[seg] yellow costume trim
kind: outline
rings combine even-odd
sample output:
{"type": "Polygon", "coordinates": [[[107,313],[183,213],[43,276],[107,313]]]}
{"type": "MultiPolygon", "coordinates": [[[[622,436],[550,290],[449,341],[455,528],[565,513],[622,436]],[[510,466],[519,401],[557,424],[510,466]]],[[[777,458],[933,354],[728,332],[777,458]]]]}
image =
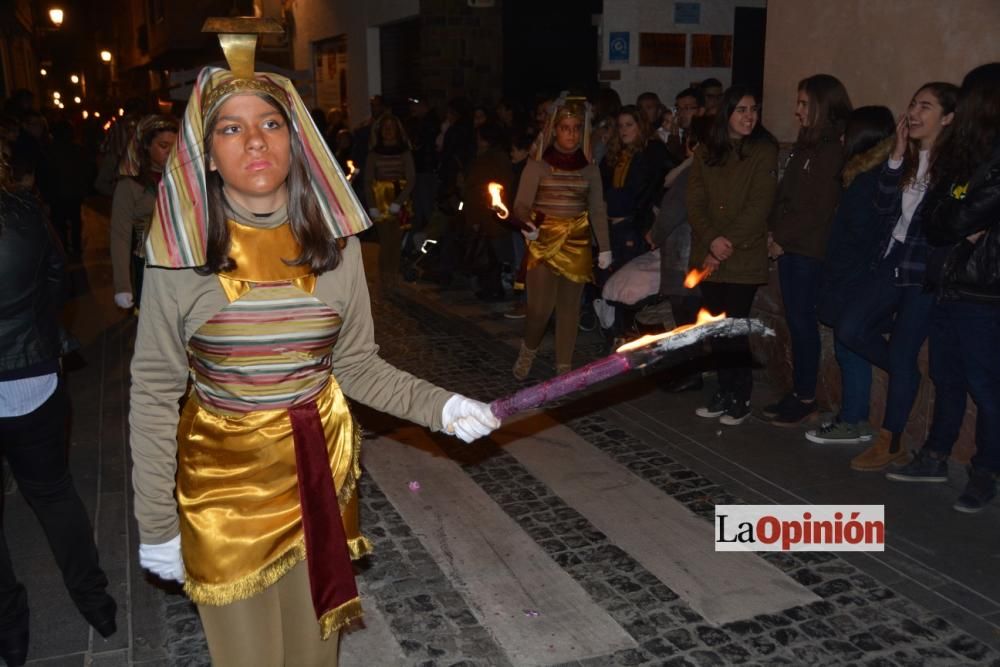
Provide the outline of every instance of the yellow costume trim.
{"type": "Polygon", "coordinates": [[[539,228],[539,235],[537,239],[528,243],[528,258],[527,267],[529,271],[541,263],[548,265],[556,274],[578,283],[586,283],[592,281],[592,265],[591,234],[588,214],[585,212],[574,218],[547,216],[539,228]]]}
{"type": "Polygon", "coordinates": [[[184,591],[195,604],[217,606],[221,606],[252,597],[262,592],[275,583],[301,561],[305,560],[306,552],[303,538],[290,549],[271,562],[251,574],[231,582],[215,584],[200,583],[188,578],[184,585],[184,591]]]}
{"type": "Polygon", "coordinates": [[[321,630],[321,636],[323,640],[327,640],[333,633],[359,619],[363,616],[363,609],[359,598],[355,598],[326,613],[319,619],[321,630]]]}

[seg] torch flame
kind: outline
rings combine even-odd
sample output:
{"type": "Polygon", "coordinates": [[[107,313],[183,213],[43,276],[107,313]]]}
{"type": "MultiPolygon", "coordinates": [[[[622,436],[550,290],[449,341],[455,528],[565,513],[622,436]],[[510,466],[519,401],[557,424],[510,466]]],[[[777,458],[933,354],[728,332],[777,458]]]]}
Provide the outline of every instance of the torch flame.
{"type": "Polygon", "coordinates": [[[505,221],[509,216],[509,211],[502,201],[503,187],[500,183],[493,182],[488,183],[488,191],[491,198],[491,209],[495,211],[498,218],[505,221]]]}
{"type": "Polygon", "coordinates": [[[722,313],[716,316],[703,308],[698,313],[695,324],[690,324],[682,325],[664,333],[658,334],[646,335],[637,339],[624,344],[615,351],[620,353],[631,351],[641,348],[673,335],[678,334],[704,324],[720,321],[726,318],[726,314],[722,313]]]}
{"type": "Polygon", "coordinates": [[[684,287],[691,290],[706,278],[712,273],[712,269],[710,267],[706,267],[700,270],[696,269],[690,270],[686,276],[683,283],[684,287]]]}
{"type": "Polygon", "coordinates": [[[346,177],[348,181],[352,181],[358,171],[355,165],[353,160],[347,160],[346,164],[349,170],[349,172],[346,177]]]}

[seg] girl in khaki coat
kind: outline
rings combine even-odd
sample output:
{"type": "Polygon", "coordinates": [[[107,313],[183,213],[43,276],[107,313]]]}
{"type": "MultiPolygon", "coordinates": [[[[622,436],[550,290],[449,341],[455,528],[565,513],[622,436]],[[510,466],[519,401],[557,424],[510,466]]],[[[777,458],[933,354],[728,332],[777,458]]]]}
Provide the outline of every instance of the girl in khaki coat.
{"type": "MultiPolygon", "coordinates": [[[[767,221],[773,204],[777,181],[777,141],[759,122],[759,104],[757,96],[746,86],[733,86],[725,92],[722,105],[705,144],[696,151],[687,189],[687,203],[692,235],[691,266],[711,272],[702,284],[703,307],[714,314],[725,313],[730,317],[748,317],[758,285],[766,283],[768,278],[767,221]]],[[[718,418],[725,425],[739,425],[749,417],[752,380],[749,341],[744,337],[716,343],[714,352],[718,366],[719,389],[707,404],[695,412],[702,418],[718,418]]]]}

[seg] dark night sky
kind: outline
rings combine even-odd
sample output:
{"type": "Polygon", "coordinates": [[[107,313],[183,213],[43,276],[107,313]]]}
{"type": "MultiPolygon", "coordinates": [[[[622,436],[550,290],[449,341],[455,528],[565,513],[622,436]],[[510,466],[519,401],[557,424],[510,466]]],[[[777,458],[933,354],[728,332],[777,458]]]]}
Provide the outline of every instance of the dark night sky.
{"type": "Polygon", "coordinates": [[[601,12],[603,2],[598,0],[504,0],[504,87],[506,95],[520,99],[529,99],[537,93],[556,93],[564,89],[589,93],[597,87],[597,34],[592,22],[592,15],[601,12]]]}

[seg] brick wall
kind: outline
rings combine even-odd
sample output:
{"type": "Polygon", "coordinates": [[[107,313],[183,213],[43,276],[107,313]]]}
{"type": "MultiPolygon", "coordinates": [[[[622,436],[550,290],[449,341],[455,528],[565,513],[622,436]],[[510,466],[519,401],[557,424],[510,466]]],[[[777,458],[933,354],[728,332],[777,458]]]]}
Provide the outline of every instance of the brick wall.
{"type": "Polygon", "coordinates": [[[496,101],[501,94],[503,53],[502,34],[502,8],[499,0],[494,7],[484,9],[470,8],[466,2],[457,0],[420,0],[421,82],[424,96],[447,99],[461,95],[474,101],[485,100],[496,101]]]}

